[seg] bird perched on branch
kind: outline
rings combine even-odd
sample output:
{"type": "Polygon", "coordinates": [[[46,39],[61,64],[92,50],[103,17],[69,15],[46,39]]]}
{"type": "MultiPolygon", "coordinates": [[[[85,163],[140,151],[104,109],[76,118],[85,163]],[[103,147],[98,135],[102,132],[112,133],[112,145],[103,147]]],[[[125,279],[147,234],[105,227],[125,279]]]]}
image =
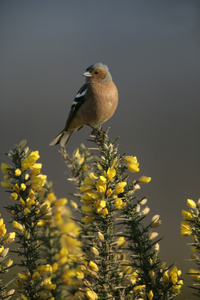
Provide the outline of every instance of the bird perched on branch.
{"type": "Polygon", "coordinates": [[[106,121],[111,118],[115,111],[117,107],[118,103],[118,92],[107,66],[101,63],[96,63],[87,68],[83,74],[86,78],[86,82],[79,90],[72,104],[65,127],[50,144],[51,145],[60,144],[63,148],[68,141],[73,131],[78,131],[84,126],[90,126],[95,128],[106,121]]]}

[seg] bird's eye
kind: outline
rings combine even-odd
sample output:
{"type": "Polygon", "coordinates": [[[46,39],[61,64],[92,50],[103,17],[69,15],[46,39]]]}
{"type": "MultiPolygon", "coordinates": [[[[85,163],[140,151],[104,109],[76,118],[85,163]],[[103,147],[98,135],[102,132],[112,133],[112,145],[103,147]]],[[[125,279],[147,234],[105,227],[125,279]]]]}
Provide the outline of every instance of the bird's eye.
{"type": "Polygon", "coordinates": [[[95,70],[95,74],[98,74],[100,72],[96,71],[95,70]]]}

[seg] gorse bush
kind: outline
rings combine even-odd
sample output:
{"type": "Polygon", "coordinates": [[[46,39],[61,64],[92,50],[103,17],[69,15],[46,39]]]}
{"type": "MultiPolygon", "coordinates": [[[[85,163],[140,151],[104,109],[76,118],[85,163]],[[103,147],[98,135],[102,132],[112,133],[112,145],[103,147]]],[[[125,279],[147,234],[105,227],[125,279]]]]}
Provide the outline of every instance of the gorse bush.
{"type": "MultiPolygon", "coordinates": [[[[2,185],[10,195],[10,199],[6,207],[11,216],[10,221],[14,227],[14,232],[6,234],[4,220],[0,218],[0,299],[58,299],[92,299],[110,300],[119,299],[123,300],[136,299],[174,299],[180,292],[183,284],[181,272],[175,265],[167,266],[159,257],[159,240],[156,228],[162,224],[159,215],[154,215],[149,222],[146,217],[150,210],[148,206],[146,197],[141,198],[137,197],[137,191],[141,185],[149,182],[152,178],[145,176],[137,176],[139,165],[136,156],[120,155],[115,141],[111,141],[106,133],[100,130],[95,130],[90,137],[95,146],[89,149],[82,145],[70,157],[62,147],[60,152],[71,173],[69,180],[74,182],[76,189],[73,200],[70,200],[71,209],[69,209],[67,198],[57,199],[53,191],[52,184],[47,181],[47,176],[41,173],[42,164],[37,162],[40,157],[38,151],[31,151],[23,141],[7,154],[11,164],[3,163],[1,167],[4,177],[2,185]],[[13,288],[8,287],[11,282],[4,284],[3,277],[6,272],[15,273],[15,265],[21,270],[13,276],[14,280],[13,288]],[[12,257],[12,252],[16,253],[18,257],[13,264],[12,257]],[[11,243],[15,245],[14,250],[5,247],[11,243]],[[74,217],[71,210],[75,211],[74,217]],[[132,179],[131,173],[135,174],[132,179]]],[[[193,233],[195,252],[199,252],[199,210],[198,205],[189,203],[190,211],[182,213],[186,221],[182,223],[181,235],[186,236],[193,233]]],[[[199,258],[195,253],[192,258],[197,262],[198,270],[189,271],[195,280],[199,281],[199,258]]]]}
{"type": "Polygon", "coordinates": [[[193,295],[200,297],[200,257],[199,259],[200,251],[200,198],[197,203],[191,199],[187,200],[188,211],[182,210],[182,213],[184,220],[181,224],[181,235],[182,237],[186,237],[192,235],[193,239],[193,242],[189,244],[191,246],[191,250],[192,252],[190,261],[194,262],[195,263],[197,268],[195,269],[190,268],[189,273],[192,277],[194,281],[194,285],[190,287],[193,289],[193,295]]]}

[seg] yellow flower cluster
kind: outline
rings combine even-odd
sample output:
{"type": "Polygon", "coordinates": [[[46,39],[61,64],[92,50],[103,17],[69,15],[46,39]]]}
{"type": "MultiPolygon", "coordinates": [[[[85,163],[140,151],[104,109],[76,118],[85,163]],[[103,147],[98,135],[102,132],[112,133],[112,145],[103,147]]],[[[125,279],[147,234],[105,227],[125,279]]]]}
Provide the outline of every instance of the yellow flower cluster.
{"type": "MultiPolygon", "coordinates": [[[[0,239],[4,244],[0,248],[0,259],[6,257],[8,250],[4,249],[4,245],[13,242],[16,234],[17,238],[23,237],[23,242],[28,241],[25,253],[33,253],[25,258],[31,260],[33,267],[29,270],[29,264],[24,264],[25,270],[18,273],[14,286],[20,295],[18,299],[26,300],[35,293],[34,297],[53,300],[68,297],[75,300],[86,299],[95,300],[104,297],[112,298],[114,294],[121,299],[126,291],[135,299],[154,299],[157,294],[167,290],[169,296],[179,294],[183,283],[180,277],[182,272],[175,267],[171,271],[163,267],[158,256],[159,244],[152,240],[157,237],[158,232],[151,232],[151,228],[155,228],[161,225],[160,216],[155,214],[147,228],[142,226],[141,221],[150,210],[148,206],[141,208],[146,204],[147,199],[136,199],[134,194],[141,184],[150,182],[152,177],[142,176],[129,185],[125,170],[135,173],[140,172],[139,163],[136,156],[120,156],[104,134],[100,140],[97,139],[97,145],[100,151],[99,157],[93,157],[96,167],[88,163],[91,157],[87,149],[77,150],[71,159],[63,152],[74,176],[75,181],[81,192],[81,206],[70,200],[71,206],[82,215],[80,226],[73,220],[70,210],[65,206],[69,201],[65,198],[57,199],[46,179],[46,175],[41,174],[42,164],[37,162],[40,156],[38,151],[30,151],[28,147],[23,150],[18,151],[19,159],[15,161],[15,168],[7,164],[2,164],[1,169],[4,175],[4,180],[0,185],[9,190],[13,205],[9,207],[13,218],[12,224],[15,232],[7,234],[3,219],[0,219],[0,239]],[[155,285],[155,278],[159,282],[158,289],[155,285]],[[127,258],[123,250],[128,251],[127,258]],[[126,235],[122,234],[125,227],[126,235]],[[105,286],[104,291],[101,286],[105,286]]],[[[198,214],[200,205],[188,199],[189,212],[182,211],[184,219],[182,225],[181,235],[186,236],[194,233],[194,224],[198,214]]],[[[191,272],[195,280],[199,281],[200,276],[198,271],[192,270],[191,272]]],[[[4,262],[7,269],[13,264],[12,260],[8,259],[4,262]]],[[[17,149],[20,149],[26,145],[24,140],[17,149]]],[[[19,254],[23,256],[20,252],[23,247],[19,248],[19,254]]]]}
{"type": "Polygon", "coordinates": [[[184,237],[188,236],[192,234],[195,234],[195,224],[198,223],[198,218],[200,211],[200,199],[197,203],[197,204],[191,199],[187,199],[187,206],[189,207],[189,211],[182,210],[182,215],[185,221],[181,222],[181,236],[184,237]]]}
{"type": "MultiPolygon", "coordinates": [[[[0,219],[0,278],[2,278],[2,274],[3,274],[9,271],[9,268],[13,265],[13,261],[12,259],[8,257],[9,249],[10,248],[6,247],[4,246],[7,245],[15,241],[15,232],[7,233],[7,232],[3,218],[1,218],[0,219]]],[[[14,288],[7,292],[5,287],[2,286],[1,281],[0,282],[0,297],[2,297],[2,299],[9,299],[9,296],[12,296],[15,292],[14,288]]],[[[1,213],[0,216],[1,217],[1,213]]]]}
{"type": "Polygon", "coordinates": [[[174,267],[173,267],[171,271],[165,271],[163,277],[165,282],[173,283],[172,284],[172,285],[171,289],[173,293],[178,294],[180,293],[180,290],[183,284],[183,280],[180,279],[181,274],[181,270],[178,270],[176,266],[174,267]]]}
{"type": "MultiPolygon", "coordinates": [[[[103,168],[100,163],[97,163],[97,168],[102,172],[100,175],[96,175],[93,171],[84,180],[82,185],[80,189],[83,194],[81,196],[81,200],[84,205],[81,208],[84,215],[81,220],[85,223],[90,223],[94,221],[96,215],[100,215],[104,217],[109,214],[111,210],[116,209],[118,210],[123,208],[126,204],[121,196],[119,199],[118,195],[124,193],[127,185],[126,181],[117,182],[114,180],[116,176],[116,170],[118,163],[116,159],[107,170],[103,172],[103,168]],[[112,207],[108,205],[107,199],[110,197],[112,198],[112,207]]],[[[127,156],[122,159],[127,163],[127,167],[130,171],[134,172],[139,172],[139,164],[136,157],[131,156],[127,156]]],[[[140,188],[138,183],[145,183],[149,182],[152,178],[145,176],[143,176],[133,183],[133,191],[140,188]]],[[[80,154],[78,150],[77,150],[74,156],[80,159],[80,154]]],[[[72,206],[76,209],[78,208],[75,202],[71,202],[72,206]]]]}
{"type": "MultiPolygon", "coordinates": [[[[31,211],[35,209],[36,204],[38,205],[39,202],[41,202],[46,191],[43,187],[44,187],[46,180],[47,176],[40,173],[42,167],[42,163],[36,163],[40,156],[38,151],[29,151],[28,146],[24,151],[24,156],[21,160],[21,166],[14,168],[6,163],[2,163],[1,166],[2,173],[4,174],[4,181],[0,184],[5,188],[11,190],[11,199],[18,200],[18,202],[21,207],[21,211],[26,215],[31,214],[31,211]]],[[[14,222],[13,225],[16,230],[21,231],[23,230],[21,224],[14,222]]],[[[23,147],[25,144],[25,140],[21,144],[23,147]]],[[[48,212],[46,210],[45,214],[48,212]]]]}
{"type": "Polygon", "coordinates": [[[139,164],[137,160],[137,157],[136,156],[132,157],[134,156],[127,156],[123,158],[125,159],[124,160],[127,164],[127,166],[128,170],[134,173],[137,172],[139,172],[140,168],[139,170],[139,164]]]}
{"type": "MultiPolygon", "coordinates": [[[[40,295],[40,299],[50,299],[51,295],[49,292],[56,289],[56,284],[52,284],[52,278],[53,272],[52,267],[48,264],[44,265],[39,265],[37,269],[32,274],[27,270],[25,274],[23,273],[18,273],[15,281],[14,286],[16,290],[22,290],[26,286],[26,282],[28,281],[32,281],[32,285],[37,284],[38,279],[40,280],[41,290],[40,295]]],[[[21,294],[21,298],[19,299],[27,299],[27,297],[23,294],[21,294]]]]}
{"type": "MultiPolygon", "coordinates": [[[[199,252],[200,247],[199,230],[200,230],[199,226],[200,222],[200,198],[196,203],[195,201],[191,199],[187,199],[187,201],[188,211],[182,210],[182,215],[184,219],[184,220],[181,224],[181,236],[184,237],[191,235],[193,236],[193,241],[191,249],[192,253],[193,252],[191,256],[191,260],[195,262],[198,267],[199,263],[199,256],[200,250],[199,252]]],[[[195,282],[194,284],[196,289],[196,282],[200,283],[200,274],[199,270],[191,269],[189,271],[190,276],[192,277],[195,282]]]]}
{"type": "MultiPolygon", "coordinates": [[[[81,208],[82,212],[86,215],[80,220],[85,223],[91,223],[94,219],[95,215],[105,216],[109,214],[109,209],[107,206],[107,199],[112,196],[113,200],[117,198],[117,192],[112,188],[113,184],[112,182],[116,175],[116,171],[114,167],[109,167],[107,171],[103,171],[102,175],[98,176],[91,172],[88,177],[85,177],[83,184],[80,189],[83,193],[81,197],[83,205],[81,208]]],[[[119,185],[123,183],[118,183],[119,185]]],[[[122,187],[121,190],[122,192],[122,187]]],[[[118,206],[119,208],[119,203],[118,206]]]]}
{"type": "MultiPolygon", "coordinates": [[[[37,268],[38,262],[35,261],[35,269],[28,270],[24,273],[19,273],[15,283],[15,288],[21,292],[21,299],[26,299],[27,294],[23,294],[23,288],[33,281],[35,285],[41,285],[35,289],[35,293],[40,288],[40,293],[41,299],[50,299],[52,296],[51,290],[55,290],[57,287],[54,279],[59,277],[66,266],[69,266],[69,261],[71,261],[70,267],[72,270],[73,258],[69,258],[70,252],[77,262],[76,254],[80,256],[80,251],[78,247],[79,243],[76,239],[71,237],[73,232],[75,236],[78,232],[78,227],[72,219],[69,211],[65,206],[67,202],[67,198],[57,199],[53,192],[49,192],[49,185],[46,181],[47,176],[40,173],[43,165],[37,162],[40,156],[38,151],[29,151],[28,147],[22,150],[22,145],[15,148],[17,161],[14,160],[15,168],[7,164],[2,164],[1,168],[4,175],[4,181],[1,186],[11,190],[11,198],[16,201],[11,207],[13,212],[17,210],[16,218],[13,220],[12,224],[19,239],[23,237],[29,241],[28,245],[33,245],[30,247],[35,247],[40,254],[40,264],[43,260],[43,264],[37,268]],[[48,262],[49,246],[54,253],[50,265],[48,262]],[[33,230],[28,227],[31,226],[37,230],[38,241],[32,236],[33,230]],[[44,242],[48,238],[52,240],[46,246],[44,242]],[[45,249],[45,245],[47,254],[44,258],[45,249]],[[43,236],[43,242],[39,241],[43,236]],[[56,251],[60,246],[60,252],[56,251]]],[[[15,232],[4,237],[7,244],[14,240],[15,232]]],[[[0,233],[5,236],[6,230],[4,224],[0,220],[0,233]]],[[[59,285],[62,282],[58,281],[59,285]]]]}
{"type": "MultiPolygon", "coordinates": [[[[51,257],[48,258],[48,249],[44,248],[44,254],[47,250],[46,259],[52,262],[52,274],[51,283],[49,283],[49,287],[54,287],[54,279],[55,277],[59,289],[59,285],[71,285],[75,287],[80,286],[80,281],[84,276],[82,270],[76,265],[82,263],[80,248],[80,242],[77,241],[76,237],[78,234],[79,228],[77,224],[72,220],[72,216],[70,211],[66,206],[68,200],[65,198],[57,199],[54,192],[48,193],[44,203],[47,207],[51,209],[52,218],[49,220],[41,220],[38,224],[45,237],[50,236],[50,243],[52,246],[52,251],[54,251],[53,249],[55,246],[55,254],[51,257]],[[57,240],[60,235],[59,241],[57,240]],[[58,280],[59,276],[61,280],[58,280]],[[61,249],[58,251],[59,247],[61,249]]],[[[45,285],[47,281],[46,279],[45,285]]]]}

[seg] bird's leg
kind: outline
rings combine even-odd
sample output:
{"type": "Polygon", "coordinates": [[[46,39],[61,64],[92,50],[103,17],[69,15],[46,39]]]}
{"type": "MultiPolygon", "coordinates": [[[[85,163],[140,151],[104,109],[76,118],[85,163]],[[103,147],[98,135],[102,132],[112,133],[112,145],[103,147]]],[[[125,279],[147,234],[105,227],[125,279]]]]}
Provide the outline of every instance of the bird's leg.
{"type": "Polygon", "coordinates": [[[104,133],[102,134],[106,135],[106,133],[97,127],[93,127],[92,125],[86,124],[90,127],[91,127],[93,131],[91,132],[95,134],[98,133],[104,133]]]}

